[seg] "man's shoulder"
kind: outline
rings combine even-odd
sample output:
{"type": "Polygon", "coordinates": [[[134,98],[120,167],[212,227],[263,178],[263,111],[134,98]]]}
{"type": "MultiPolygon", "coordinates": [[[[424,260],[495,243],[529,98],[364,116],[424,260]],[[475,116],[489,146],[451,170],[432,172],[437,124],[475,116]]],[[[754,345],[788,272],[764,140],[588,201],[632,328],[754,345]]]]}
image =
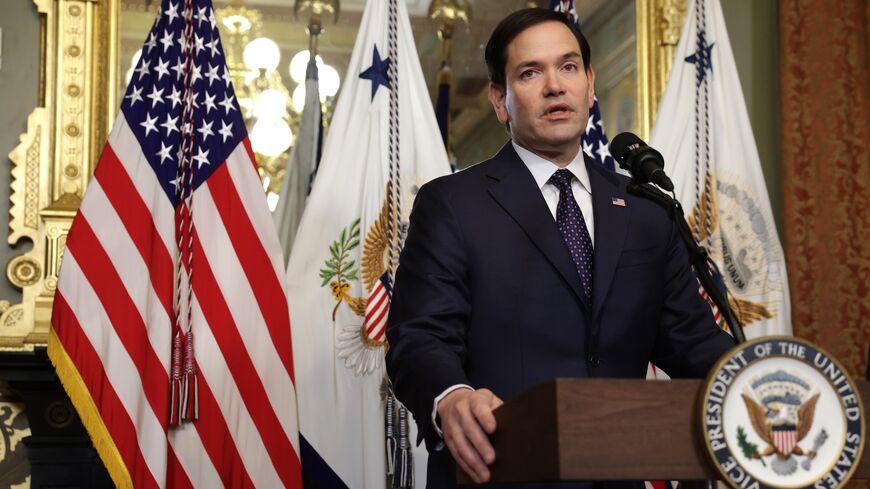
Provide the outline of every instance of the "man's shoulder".
{"type": "Polygon", "coordinates": [[[449,196],[460,196],[471,192],[473,193],[486,188],[487,176],[495,166],[501,164],[495,157],[474,164],[451,174],[446,175],[433,179],[422,186],[421,191],[441,193],[445,193],[449,196]]]}

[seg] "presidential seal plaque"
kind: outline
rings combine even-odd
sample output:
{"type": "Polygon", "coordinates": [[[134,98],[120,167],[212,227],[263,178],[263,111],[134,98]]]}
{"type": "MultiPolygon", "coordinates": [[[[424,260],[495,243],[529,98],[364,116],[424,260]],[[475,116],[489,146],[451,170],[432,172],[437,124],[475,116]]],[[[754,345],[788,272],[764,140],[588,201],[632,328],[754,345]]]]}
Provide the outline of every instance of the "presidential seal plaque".
{"type": "Polygon", "coordinates": [[[864,431],[863,407],[854,383],[839,363],[821,349],[805,341],[790,337],[765,337],[738,345],[724,356],[712,370],[703,386],[701,413],[704,443],[714,465],[728,484],[739,489],[794,488],[837,489],[844,485],[857,467],[863,449],[864,431]]]}

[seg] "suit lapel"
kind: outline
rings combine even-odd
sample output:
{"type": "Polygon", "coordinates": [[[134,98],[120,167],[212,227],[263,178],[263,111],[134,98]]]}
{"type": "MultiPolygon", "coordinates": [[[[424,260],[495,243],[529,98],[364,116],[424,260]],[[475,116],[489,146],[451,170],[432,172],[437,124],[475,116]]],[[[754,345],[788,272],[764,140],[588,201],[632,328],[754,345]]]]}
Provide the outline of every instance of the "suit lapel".
{"type": "Polygon", "coordinates": [[[581,288],[579,276],[554,219],[533,177],[514,150],[509,141],[494,158],[496,164],[490,166],[487,175],[497,181],[488,189],[491,195],[507,213],[511,215],[535,245],[558,271],[584,305],[585,295],[581,288]]]}
{"type": "Polygon", "coordinates": [[[628,201],[624,188],[620,186],[618,178],[607,170],[586,158],[586,164],[590,179],[592,190],[595,235],[593,265],[593,316],[598,317],[612,281],[625,242],[631,209],[628,205],[621,206],[614,203],[614,199],[623,199],[623,205],[628,201]]]}

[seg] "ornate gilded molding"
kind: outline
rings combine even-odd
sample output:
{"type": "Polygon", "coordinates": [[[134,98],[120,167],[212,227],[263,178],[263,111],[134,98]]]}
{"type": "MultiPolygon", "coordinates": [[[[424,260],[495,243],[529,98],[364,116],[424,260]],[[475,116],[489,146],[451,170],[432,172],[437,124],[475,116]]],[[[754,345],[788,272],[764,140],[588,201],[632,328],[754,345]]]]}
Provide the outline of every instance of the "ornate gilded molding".
{"type": "Polygon", "coordinates": [[[7,279],[22,291],[22,303],[12,305],[0,305],[0,349],[27,350],[46,343],[57,276],[67,233],[107,136],[116,105],[117,96],[119,0],[33,0],[40,15],[41,29],[39,106],[29,115],[27,132],[20,137],[20,144],[8,155],[12,163],[9,245],[17,246],[27,239],[33,244],[31,249],[12,258],[6,266],[7,279]]]}
{"type": "Polygon", "coordinates": [[[636,11],[637,59],[638,86],[637,113],[641,138],[648,140],[659,102],[665,88],[687,11],[687,0],[636,0],[636,11]]]}

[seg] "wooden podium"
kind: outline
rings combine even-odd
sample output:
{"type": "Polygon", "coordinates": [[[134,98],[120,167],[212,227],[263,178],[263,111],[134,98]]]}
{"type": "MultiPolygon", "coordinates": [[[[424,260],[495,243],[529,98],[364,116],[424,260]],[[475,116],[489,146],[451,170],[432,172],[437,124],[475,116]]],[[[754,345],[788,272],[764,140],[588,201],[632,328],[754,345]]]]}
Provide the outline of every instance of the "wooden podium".
{"type": "MultiPolygon", "coordinates": [[[[708,461],[708,455],[699,432],[701,380],[654,381],[613,379],[558,379],[530,388],[495,411],[498,429],[491,439],[498,458],[491,468],[492,482],[513,482],[591,480],[690,480],[721,479],[720,475],[708,461]]],[[[870,479],[870,449],[865,449],[853,479],[870,479]]],[[[870,419],[870,382],[857,380],[865,411],[865,419],[870,419]]],[[[470,483],[470,479],[459,469],[459,482],[470,483]]]]}

